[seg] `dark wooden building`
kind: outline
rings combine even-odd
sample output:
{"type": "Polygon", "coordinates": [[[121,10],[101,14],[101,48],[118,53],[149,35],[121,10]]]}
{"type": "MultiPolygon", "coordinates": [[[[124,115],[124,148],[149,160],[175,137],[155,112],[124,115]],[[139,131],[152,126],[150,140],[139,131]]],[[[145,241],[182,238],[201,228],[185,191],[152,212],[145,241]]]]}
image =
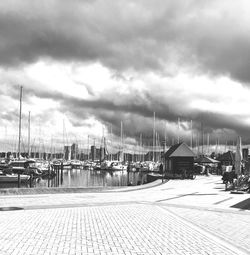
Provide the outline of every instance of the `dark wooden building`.
{"type": "Polygon", "coordinates": [[[231,166],[235,165],[235,154],[231,151],[229,151],[221,155],[216,159],[221,162],[221,165],[228,166],[233,165],[231,166]]]}
{"type": "Polygon", "coordinates": [[[166,175],[167,176],[176,176],[181,175],[184,170],[188,172],[189,171],[193,171],[194,167],[194,159],[196,155],[194,153],[186,144],[182,142],[183,143],[176,144],[169,148],[169,149],[164,155],[164,167],[166,175]]]}

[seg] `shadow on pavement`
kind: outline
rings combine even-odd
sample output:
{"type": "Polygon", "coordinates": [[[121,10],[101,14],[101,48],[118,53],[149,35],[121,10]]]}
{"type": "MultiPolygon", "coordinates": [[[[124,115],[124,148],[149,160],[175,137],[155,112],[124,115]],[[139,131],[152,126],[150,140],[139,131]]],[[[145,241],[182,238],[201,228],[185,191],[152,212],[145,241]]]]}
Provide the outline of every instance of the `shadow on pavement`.
{"type": "Polygon", "coordinates": [[[234,208],[238,208],[244,210],[250,210],[250,198],[247,199],[236,204],[230,207],[234,208]]]}
{"type": "Polygon", "coordinates": [[[23,208],[17,207],[0,207],[0,211],[10,211],[19,210],[23,210],[23,208]]]}

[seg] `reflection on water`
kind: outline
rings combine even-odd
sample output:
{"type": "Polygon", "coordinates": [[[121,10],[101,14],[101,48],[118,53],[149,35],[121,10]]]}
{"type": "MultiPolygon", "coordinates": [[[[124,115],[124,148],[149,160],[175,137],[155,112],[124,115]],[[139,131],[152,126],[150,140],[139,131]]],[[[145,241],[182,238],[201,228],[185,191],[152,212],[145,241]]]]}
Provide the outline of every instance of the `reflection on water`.
{"type": "MultiPolygon", "coordinates": [[[[70,170],[63,170],[63,174],[60,172],[51,180],[38,178],[32,181],[32,187],[40,187],[38,188],[45,187],[95,187],[100,186],[104,187],[113,186],[118,186],[137,185],[146,183],[147,178],[145,173],[135,172],[130,172],[128,175],[127,171],[117,171],[113,172],[103,171],[84,170],[76,169],[70,170]]],[[[18,184],[14,183],[4,183],[6,184],[1,183],[1,188],[16,188],[18,184]]],[[[21,183],[21,187],[30,187],[30,182],[25,183],[21,183]]]]}

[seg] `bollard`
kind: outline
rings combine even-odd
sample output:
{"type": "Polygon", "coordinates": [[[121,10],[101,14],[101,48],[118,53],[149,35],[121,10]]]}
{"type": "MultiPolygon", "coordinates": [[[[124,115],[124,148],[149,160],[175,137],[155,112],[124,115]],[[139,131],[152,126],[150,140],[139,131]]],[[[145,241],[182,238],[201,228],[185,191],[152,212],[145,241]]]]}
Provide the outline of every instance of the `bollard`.
{"type": "Polygon", "coordinates": [[[55,169],[55,176],[54,183],[54,187],[57,187],[57,180],[58,176],[57,171],[57,166],[55,169]]]}
{"type": "Polygon", "coordinates": [[[18,173],[18,188],[20,188],[21,181],[20,177],[20,173],[18,173]]]}
{"type": "Polygon", "coordinates": [[[63,162],[61,165],[61,185],[63,182],[63,162]]]}
{"type": "Polygon", "coordinates": [[[51,176],[50,169],[51,167],[49,163],[48,168],[48,187],[50,187],[50,174],[51,176]]]}
{"type": "Polygon", "coordinates": [[[129,180],[129,176],[130,170],[128,166],[127,173],[127,186],[131,185],[130,184],[129,180]]]}
{"type": "Polygon", "coordinates": [[[30,173],[30,188],[32,188],[32,183],[33,175],[34,174],[30,173]]]}
{"type": "Polygon", "coordinates": [[[57,174],[57,188],[59,185],[59,177],[60,171],[59,173],[60,170],[58,165],[57,174]]]}

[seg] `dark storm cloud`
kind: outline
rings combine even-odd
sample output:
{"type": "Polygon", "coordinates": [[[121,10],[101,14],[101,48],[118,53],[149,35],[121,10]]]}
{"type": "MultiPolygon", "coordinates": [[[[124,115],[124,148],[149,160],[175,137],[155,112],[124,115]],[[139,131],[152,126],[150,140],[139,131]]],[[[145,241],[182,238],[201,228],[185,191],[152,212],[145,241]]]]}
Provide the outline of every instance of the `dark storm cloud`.
{"type": "MultiPolygon", "coordinates": [[[[177,126],[178,117],[182,123],[188,123],[188,125],[181,124],[183,131],[190,131],[190,121],[193,120],[193,128],[194,132],[201,132],[201,127],[205,133],[214,134],[219,130],[234,130],[242,135],[244,139],[248,137],[249,128],[247,124],[242,124],[242,115],[225,115],[207,111],[202,113],[197,110],[190,111],[182,116],[176,110],[179,103],[174,100],[170,100],[164,101],[163,98],[158,98],[151,95],[146,91],[143,93],[137,93],[136,90],[132,91],[129,99],[120,95],[120,100],[116,103],[114,99],[115,95],[108,97],[103,93],[98,97],[89,100],[77,98],[57,92],[41,91],[26,88],[25,91],[26,97],[34,96],[45,99],[52,99],[60,103],[59,109],[67,115],[71,121],[73,125],[77,127],[85,125],[84,120],[94,116],[96,119],[101,121],[110,131],[111,125],[113,134],[120,135],[120,126],[122,121],[126,135],[132,137],[139,139],[141,132],[145,138],[152,139],[153,119],[153,113],[152,109],[155,109],[156,115],[156,131],[164,138],[165,127],[166,121],[171,124],[177,126]]],[[[176,137],[176,130],[168,130],[168,137],[176,137]]],[[[45,119],[49,120],[49,112],[44,115],[45,119]]],[[[230,136],[227,131],[224,132],[225,137],[230,136]]],[[[216,139],[216,136],[210,138],[211,140],[216,139]]]]}
{"type": "MultiPolygon", "coordinates": [[[[105,1],[35,1],[0,1],[0,64],[3,68],[16,69],[44,58],[48,61],[81,63],[86,62],[99,62],[103,65],[113,69],[112,79],[118,82],[130,82],[134,78],[123,75],[123,71],[131,68],[141,75],[151,71],[164,76],[169,76],[184,69],[195,73],[213,76],[225,75],[247,84],[250,80],[250,63],[249,54],[250,50],[249,21],[244,1],[237,1],[236,6],[233,1],[196,1],[192,0],[186,1],[181,0],[173,1],[135,1],[123,0],[113,1],[109,0],[105,1]]],[[[229,116],[208,111],[204,113],[198,110],[189,110],[187,104],[195,98],[194,94],[180,96],[164,91],[164,95],[158,92],[158,84],[147,84],[148,89],[139,92],[135,89],[131,89],[129,95],[118,94],[117,99],[115,94],[110,91],[98,93],[88,84],[77,80],[75,83],[85,87],[92,99],[80,99],[42,88],[25,88],[24,98],[29,103],[34,96],[45,99],[51,99],[61,103],[57,110],[70,115],[73,126],[81,126],[88,117],[93,116],[107,125],[112,125],[114,134],[119,135],[121,119],[126,127],[127,135],[138,136],[143,131],[149,138],[152,133],[153,112],[156,112],[157,122],[157,128],[162,135],[164,131],[164,120],[176,124],[178,117],[188,122],[192,119],[195,130],[199,130],[202,121],[206,132],[212,133],[220,129],[227,129],[234,130],[247,138],[248,132],[248,126],[242,123],[243,116],[229,116]]],[[[0,84],[1,95],[8,95],[18,101],[19,91],[17,87],[10,86],[3,89],[0,84]]],[[[209,102],[220,101],[220,95],[216,96],[207,94],[206,98],[209,102]]],[[[10,118],[7,111],[1,117],[10,118]]],[[[47,113],[44,113],[43,120],[48,120],[47,113]]],[[[182,129],[188,130],[188,126],[182,125],[182,129]]]]}
{"type": "Polygon", "coordinates": [[[196,1],[192,0],[186,1],[179,0],[175,1],[127,1],[123,0],[117,1],[58,1],[43,1],[35,2],[30,0],[25,2],[21,1],[2,1],[0,11],[0,65],[9,66],[34,62],[41,58],[50,58],[59,61],[100,61],[105,65],[117,70],[132,68],[136,70],[153,70],[163,72],[169,70],[168,65],[174,63],[178,66],[189,67],[193,70],[213,75],[228,75],[235,79],[248,83],[250,79],[249,71],[250,65],[249,55],[250,49],[250,27],[245,19],[247,15],[240,12],[247,8],[245,1],[239,1],[236,6],[233,1],[196,1]]]}
{"type": "MultiPolygon", "coordinates": [[[[123,122],[124,130],[127,136],[139,138],[140,134],[142,133],[144,137],[148,137],[149,140],[152,139],[153,119],[153,113],[151,107],[145,107],[147,103],[143,104],[140,106],[134,104],[130,102],[130,105],[125,104],[119,105],[100,99],[92,101],[84,100],[79,100],[71,98],[64,98],[62,105],[66,105],[65,109],[72,118],[73,119],[83,119],[90,116],[94,116],[109,128],[112,125],[113,134],[120,135],[120,129],[121,121],[123,122]]],[[[243,139],[247,139],[249,135],[249,126],[246,124],[242,124],[243,117],[239,115],[237,116],[228,116],[211,112],[207,112],[200,114],[197,112],[190,112],[190,113],[180,118],[181,122],[187,122],[188,126],[181,125],[184,131],[190,132],[190,121],[193,120],[193,128],[194,132],[202,132],[201,128],[202,126],[204,134],[215,134],[219,130],[225,130],[224,134],[225,139],[231,139],[232,132],[227,132],[226,130],[231,130],[242,135],[243,139]]],[[[178,118],[179,116],[177,112],[173,111],[168,111],[164,110],[169,108],[167,104],[156,113],[156,129],[163,139],[165,130],[166,121],[172,125],[176,125],[176,129],[167,131],[169,137],[176,137],[178,118]]],[[[216,137],[217,136],[210,137],[211,141],[215,141],[216,137]]],[[[77,121],[75,123],[77,126],[77,121]]]]}
{"type": "MultiPolygon", "coordinates": [[[[115,100],[118,95],[110,93],[110,91],[103,92],[99,95],[95,95],[92,99],[86,99],[78,98],[61,93],[57,91],[38,90],[31,87],[24,87],[24,91],[23,95],[25,99],[26,103],[34,101],[36,97],[40,99],[50,99],[59,103],[57,108],[40,114],[36,116],[32,116],[33,119],[45,124],[52,121],[53,117],[53,111],[58,110],[68,116],[73,126],[77,127],[89,125],[84,121],[91,117],[101,121],[110,130],[112,125],[112,133],[119,137],[121,121],[123,122],[124,132],[127,137],[134,137],[138,140],[142,133],[145,142],[150,143],[152,140],[153,118],[153,110],[156,114],[156,131],[161,135],[161,140],[164,139],[166,121],[168,124],[167,136],[169,140],[176,137],[178,116],[181,121],[181,129],[187,134],[182,136],[188,141],[189,139],[188,134],[190,132],[190,122],[192,119],[194,133],[201,132],[201,124],[202,122],[204,134],[211,134],[210,140],[215,141],[218,130],[225,130],[223,137],[232,139],[232,133],[226,130],[234,130],[243,136],[243,139],[247,139],[249,128],[246,124],[242,124],[242,115],[225,115],[207,111],[201,114],[198,110],[187,111],[184,115],[180,115],[178,108],[179,102],[174,98],[169,97],[165,98],[166,95],[158,95],[150,94],[147,90],[138,92],[136,89],[131,88],[129,99],[126,95],[119,94],[119,101],[115,100]],[[175,126],[175,128],[169,128],[169,125],[175,126]]],[[[7,110],[1,113],[1,119],[17,123],[18,117],[18,105],[19,95],[17,92],[13,98],[16,100],[16,112],[11,109],[11,113],[7,110]]],[[[10,96],[13,91],[19,91],[19,86],[9,87],[9,90],[4,93],[10,96]]],[[[182,101],[182,107],[185,107],[185,101],[182,101]]],[[[22,116],[27,119],[27,116],[22,116]]]]}

